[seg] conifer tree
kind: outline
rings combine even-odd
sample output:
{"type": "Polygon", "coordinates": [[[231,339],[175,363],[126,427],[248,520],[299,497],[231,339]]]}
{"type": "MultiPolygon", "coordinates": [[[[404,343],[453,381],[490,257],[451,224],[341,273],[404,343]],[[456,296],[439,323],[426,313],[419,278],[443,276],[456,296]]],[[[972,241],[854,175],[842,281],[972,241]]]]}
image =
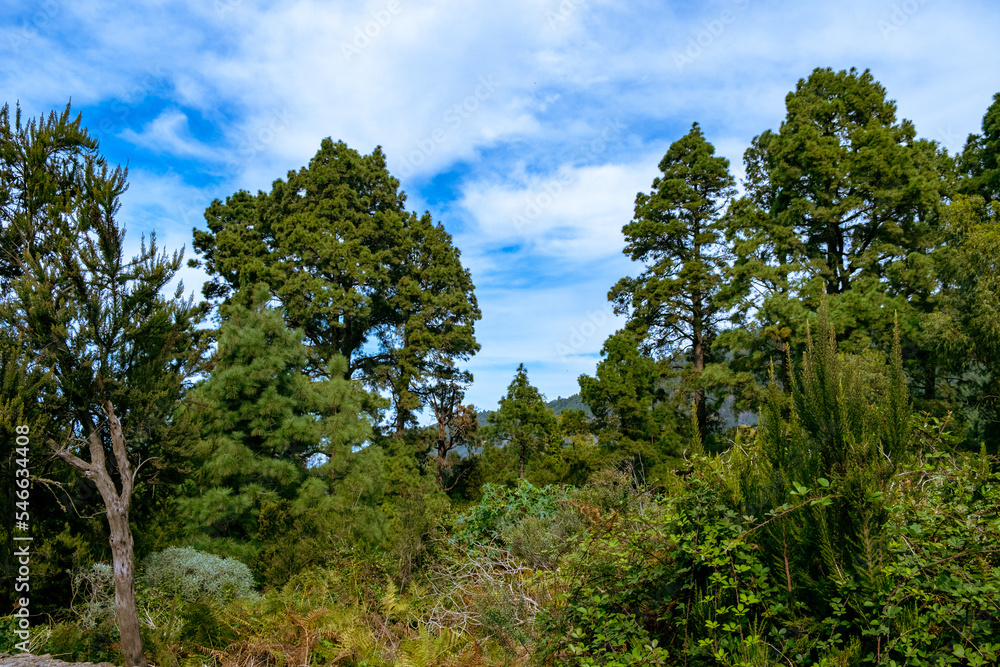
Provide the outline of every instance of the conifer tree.
{"type": "Polygon", "coordinates": [[[935,310],[926,327],[926,335],[954,380],[960,396],[964,398],[962,413],[966,425],[969,444],[975,446],[982,442],[990,444],[1000,443],[1000,403],[994,397],[1000,395],[1000,206],[995,202],[989,205],[978,195],[959,195],[948,206],[945,217],[944,243],[933,254],[939,289],[935,295],[935,310]]]}
{"type": "MultiPolygon", "coordinates": [[[[195,489],[183,503],[190,522],[213,537],[221,538],[245,558],[252,559],[261,535],[272,541],[286,538],[292,526],[274,526],[276,512],[291,522],[301,519],[305,511],[327,514],[334,524],[339,523],[341,540],[367,537],[369,542],[381,540],[381,529],[372,498],[378,487],[378,466],[366,461],[373,452],[353,452],[371,437],[370,424],[361,416],[365,394],[355,382],[343,378],[346,363],[340,357],[331,358],[326,380],[314,380],[305,373],[308,357],[301,333],[287,328],[280,312],[268,306],[270,296],[266,285],[257,285],[248,299],[239,298],[219,311],[223,319],[214,367],[209,378],[189,393],[182,414],[192,421],[199,436],[194,453],[198,463],[193,476],[195,489]],[[271,523],[262,527],[261,511],[271,523]],[[344,516],[353,504],[356,515],[344,516]]],[[[286,541],[280,546],[287,552],[296,548],[286,541]]]]}
{"type": "Polygon", "coordinates": [[[609,299],[615,303],[615,312],[630,316],[627,328],[640,334],[646,350],[655,350],[668,357],[680,350],[690,361],[690,386],[693,391],[693,408],[698,428],[698,437],[704,438],[708,431],[708,415],[702,375],[708,359],[710,345],[727,313],[718,297],[728,252],[723,242],[723,215],[734,192],[734,180],[730,173],[728,160],[714,155],[714,147],[706,141],[698,124],[694,123],[688,134],[672,144],[658,166],[663,175],[654,179],[652,192],[637,194],[634,220],[622,228],[627,242],[623,252],[633,260],[646,263],[645,270],[636,278],[623,278],[610,290],[609,299]]]}
{"type": "Polygon", "coordinates": [[[30,437],[48,443],[56,455],[95,482],[106,511],[114,573],[115,604],[121,647],[127,666],[145,665],[133,584],[134,564],[133,534],[130,516],[142,461],[149,457],[185,382],[199,358],[199,336],[194,330],[203,310],[181,299],[182,285],[172,299],[160,294],[180,267],[181,255],[160,254],[153,239],[142,244],[138,257],[124,258],[124,230],[118,221],[119,199],[127,188],[127,170],[110,167],[78,118],[71,119],[68,104],[64,113],[22,123],[19,108],[12,125],[6,105],[0,112],[0,201],[2,206],[0,323],[15,334],[30,371],[44,375],[34,406],[45,414],[44,426],[30,437]]]}
{"type": "Polygon", "coordinates": [[[664,364],[641,352],[635,333],[624,330],[615,333],[605,341],[601,354],[603,358],[597,367],[595,377],[580,375],[581,397],[594,414],[593,428],[604,448],[613,447],[616,452],[642,456],[650,466],[665,457],[677,454],[679,442],[676,406],[668,390],[669,375],[664,368],[664,364]]]}
{"type": "Polygon", "coordinates": [[[543,397],[537,389],[529,383],[526,369],[520,364],[506,394],[499,402],[500,408],[488,417],[488,423],[493,426],[505,449],[511,450],[517,458],[520,478],[524,479],[526,463],[534,453],[542,452],[558,438],[558,424],[555,416],[545,404],[543,397]]]}
{"type": "Polygon", "coordinates": [[[964,178],[959,190],[964,194],[982,196],[987,202],[1000,201],[1000,93],[996,93],[982,120],[982,135],[969,135],[964,151],[958,156],[959,171],[964,178]]]}
{"type": "MultiPolygon", "coordinates": [[[[932,309],[933,282],[928,254],[937,242],[937,227],[947,162],[932,142],[918,139],[912,122],[897,119],[896,106],[868,71],[817,69],[786,97],[786,117],[778,131],[767,131],[755,138],[746,153],[746,195],[735,205],[728,232],[737,257],[730,275],[729,302],[754,315],[757,333],[777,340],[774,362],[784,365],[787,342],[802,350],[807,315],[817,309],[823,294],[828,295],[831,320],[837,324],[846,350],[859,351],[876,342],[886,351],[891,345],[891,331],[886,324],[885,312],[898,311],[907,350],[925,378],[926,395],[934,396],[936,360],[919,337],[923,319],[932,309]]],[[[789,373],[782,371],[786,387],[789,373]]],[[[752,347],[744,341],[738,347],[752,347]]]]}
{"type": "Polygon", "coordinates": [[[394,413],[390,427],[397,436],[413,421],[413,414],[420,406],[416,388],[429,373],[432,352],[448,355],[457,365],[477,352],[473,325],[481,316],[473,293],[474,287],[449,234],[427,214],[418,216],[405,210],[405,195],[387,170],[384,153],[378,148],[366,157],[340,143],[325,139],[308,166],[275,181],[270,192],[253,195],[241,190],[223,201],[215,200],[205,213],[209,231],[194,230],[195,246],[212,281],[205,286],[205,297],[227,299],[244,285],[267,284],[290,327],[302,330],[310,352],[308,372],[322,377],[335,354],[346,358],[348,378],[360,377],[371,389],[386,390],[393,398],[394,413]]]}

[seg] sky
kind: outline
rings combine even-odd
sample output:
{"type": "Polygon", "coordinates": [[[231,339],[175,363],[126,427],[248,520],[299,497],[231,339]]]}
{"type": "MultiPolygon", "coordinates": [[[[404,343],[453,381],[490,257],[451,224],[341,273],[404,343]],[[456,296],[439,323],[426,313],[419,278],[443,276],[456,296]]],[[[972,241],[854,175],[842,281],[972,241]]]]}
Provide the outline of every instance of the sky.
{"type": "MultiPolygon", "coordinates": [[[[971,132],[979,133],[983,115],[1000,86],[1000,4],[992,0],[724,0],[690,1],[528,0],[484,1],[184,0],[4,0],[0,23],[0,103],[19,104],[27,117],[62,109],[70,99],[110,162],[129,167],[130,190],[123,196],[120,216],[136,249],[142,235],[155,232],[162,247],[192,256],[192,228],[203,228],[207,204],[242,189],[256,192],[308,163],[326,136],[367,154],[380,145],[414,212],[428,212],[450,232],[473,279],[483,316],[475,331],[482,350],[467,364],[476,377],[466,401],[493,410],[522,362],[532,383],[550,399],[577,393],[579,374],[593,374],[602,344],[624,322],[610,310],[606,293],[619,278],[642,270],[623,255],[622,226],[631,221],[636,193],[649,191],[663,153],[696,122],[740,179],[743,153],[755,136],[782,123],[785,96],[816,67],[869,69],[921,135],[955,153],[971,132]]],[[[205,274],[185,267],[179,277],[198,298],[205,274]]]]}

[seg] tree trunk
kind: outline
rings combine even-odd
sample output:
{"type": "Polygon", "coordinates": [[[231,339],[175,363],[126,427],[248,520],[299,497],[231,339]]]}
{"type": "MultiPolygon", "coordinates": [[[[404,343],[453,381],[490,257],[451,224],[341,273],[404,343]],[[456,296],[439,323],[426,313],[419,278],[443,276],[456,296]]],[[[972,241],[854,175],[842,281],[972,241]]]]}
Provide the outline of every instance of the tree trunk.
{"type": "Polygon", "coordinates": [[[703,445],[707,431],[707,409],[704,388],[700,386],[701,376],[704,369],[704,358],[703,339],[700,329],[695,336],[694,353],[694,366],[696,381],[700,384],[696,388],[694,394],[694,406],[698,428],[698,432],[697,436],[703,445]]]}
{"type": "Polygon", "coordinates": [[[924,400],[932,400],[935,398],[936,380],[936,368],[933,360],[927,359],[924,363],[924,369],[923,396],[924,400]]]}
{"type": "Polygon", "coordinates": [[[134,485],[134,476],[129,460],[122,428],[110,402],[103,407],[107,416],[111,443],[121,486],[119,491],[109,473],[104,451],[104,443],[99,429],[89,413],[84,412],[79,415],[90,451],[90,462],[86,461],[71,453],[65,446],[59,447],[50,442],[58,456],[79,469],[96,484],[104,502],[109,523],[115,588],[115,605],[122,650],[126,667],[146,667],[147,663],[143,652],[134,589],[134,563],[133,540],[128,518],[130,501],[134,485]]]}
{"type": "Polygon", "coordinates": [[[447,454],[449,450],[447,441],[444,437],[439,435],[437,450],[436,471],[438,484],[443,488],[444,484],[443,479],[443,474],[446,462],[447,454]]]}
{"type": "Polygon", "coordinates": [[[127,510],[122,512],[120,507],[114,508],[108,506],[107,513],[110,530],[110,543],[112,552],[115,592],[115,605],[122,650],[127,667],[144,667],[146,663],[141,638],[134,589],[134,565],[133,538],[130,528],[127,510]]]}
{"type": "Polygon", "coordinates": [[[705,361],[704,340],[704,329],[702,311],[702,300],[699,295],[694,301],[693,316],[693,362],[696,386],[694,394],[694,408],[698,432],[696,436],[703,445],[707,431],[707,412],[704,389],[701,385],[701,377],[704,370],[705,361]]]}

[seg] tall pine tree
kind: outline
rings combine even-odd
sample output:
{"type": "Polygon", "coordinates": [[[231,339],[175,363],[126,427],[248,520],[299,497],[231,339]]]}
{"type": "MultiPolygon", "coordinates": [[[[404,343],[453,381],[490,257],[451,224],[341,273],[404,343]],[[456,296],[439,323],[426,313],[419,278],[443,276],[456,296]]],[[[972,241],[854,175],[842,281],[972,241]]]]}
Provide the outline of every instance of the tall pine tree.
{"type": "Polygon", "coordinates": [[[689,361],[688,387],[692,393],[699,439],[707,436],[709,421],[702,375],[710,356],[710,346],[727,314],[719,297],[728,255],[724,239],[724,213],[735,191],[728,160],[715,155],[715,149],[704,137],[699,125],[695,122],[688,134],[672,144],[658,166],[663,175],[654,179],[652,192],[637,194],[634,220],[622,228],[626,239],[625,254],[645,264],[645,269],[637,278],[622,278],[609,293],[617,313],[629,315],[628,329],[639,334],[647,350],[654,350],[667,358],[680,351],[689,361]]]}
{"type": "MultiPolygon", "coordinates": [[[[933,142],[918,139],[912,122],[897,119],[896,106],[869,71],[817,69],[786,97],[786,118],[777,132],[767,131],[755,138],[745,155],[747,176],[745,197],[735,204],[728,233],[737,257],[727,295],[731,303],[755,318],[755,332],[776,342],[771,361],[782,367],[781,381],[787,389],[790,377],[784,366],[789,341],[799,350],[805,341],[804,326],[824,295],[828,295],[831,320],[836,323],[845,350],[860,351],[875,343],[888,351],[892,338],[885,313],[898,311],[907,356],[923,379],[926,397],[934,397],[937,361],[920,333],[923,319],[932,309],[933,282],[929,253],[937,242],[940,208],[949,162],[933,142]]],[[[755,346],[742,340],[735,350],[740,354],[755,346]]],[[[767,359],[757,372],[765,375],[767,359]]]]}
{"type": "Polygon", "coordinates": [[[417,387],[430,373],[432,353],[447,355],[457,364],[470,358],[478,349],[473,328],[480,315],[471,278],[443,226],[433,224],[429,214],[418,216],[405,210],[405,195],[387,169],[384,153],[378,148],[370,155],[362,155],[341,143],[325,139],[308,166],[275,181],[270,192],[253,195],[241,190],[223,201],[215,200],[205,213],[209,231],[194,230],[194,248],[202,254],[204,268],[214,278],[205,288],[205,297],[227,299],[244,285],[264,283],[283,308],[286,324],[302,331],[310,353],[308,369],[311,375],[325,376],[330,360],[338,354],[347,360],[347,376],[360,378],[372,389],[385,390],[392,396],[394,412],[389,428],[398,436],[414,421],[414,413],[421,407],[417,387]]]}

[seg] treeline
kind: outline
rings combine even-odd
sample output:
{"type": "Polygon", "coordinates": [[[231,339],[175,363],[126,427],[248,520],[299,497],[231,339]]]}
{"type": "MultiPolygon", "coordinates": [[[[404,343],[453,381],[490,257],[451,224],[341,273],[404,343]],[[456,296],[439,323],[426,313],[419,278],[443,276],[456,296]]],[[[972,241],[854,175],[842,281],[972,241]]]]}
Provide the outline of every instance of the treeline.
{"type": "MultiPolygon", "coordinates": [[[[608,296],[627,324],[606,341],[594,377],[580,376],[582,410],[566,404],[556,416],[521,365],[486,422],[465,398],[479,312],[471,278],[443,225],[409,211],[380,149],[366,156],[327,138],[309,164],[255,195],[242,190],[207,207],[207,231],[194,230],[195,260],[210,276],[202,303],[163,293],[183,261],[144,240],[139,257],[126,259],[117,211],[128,173],[108,165],[71,109],[34,121],[0,114],[2,233],[0,237],[0,408],[6,478],[12,478],[16,426],[30,430],[31,648],[80,659],[166,664],[484,665],[489,664],[887,665],[990,664],[997,658],[1000,534],[997,480],[1000,319],[1000,93],[960,155],[918,137],[868,72],[816,70],[788,95],[782,127],[753,138],[742,191],[697,124],[669,147],[650,192],[638,194],[624,250],[643,270],[613,286],[608,296]]],[[[15,496],[10,488],[3,536],[13,554],[15,496]]],[[[15,613],[14,563],[9,560],[3,583],[15,613]]],[[[19,620],[7,616],[11,644],[19,620]]]]}

